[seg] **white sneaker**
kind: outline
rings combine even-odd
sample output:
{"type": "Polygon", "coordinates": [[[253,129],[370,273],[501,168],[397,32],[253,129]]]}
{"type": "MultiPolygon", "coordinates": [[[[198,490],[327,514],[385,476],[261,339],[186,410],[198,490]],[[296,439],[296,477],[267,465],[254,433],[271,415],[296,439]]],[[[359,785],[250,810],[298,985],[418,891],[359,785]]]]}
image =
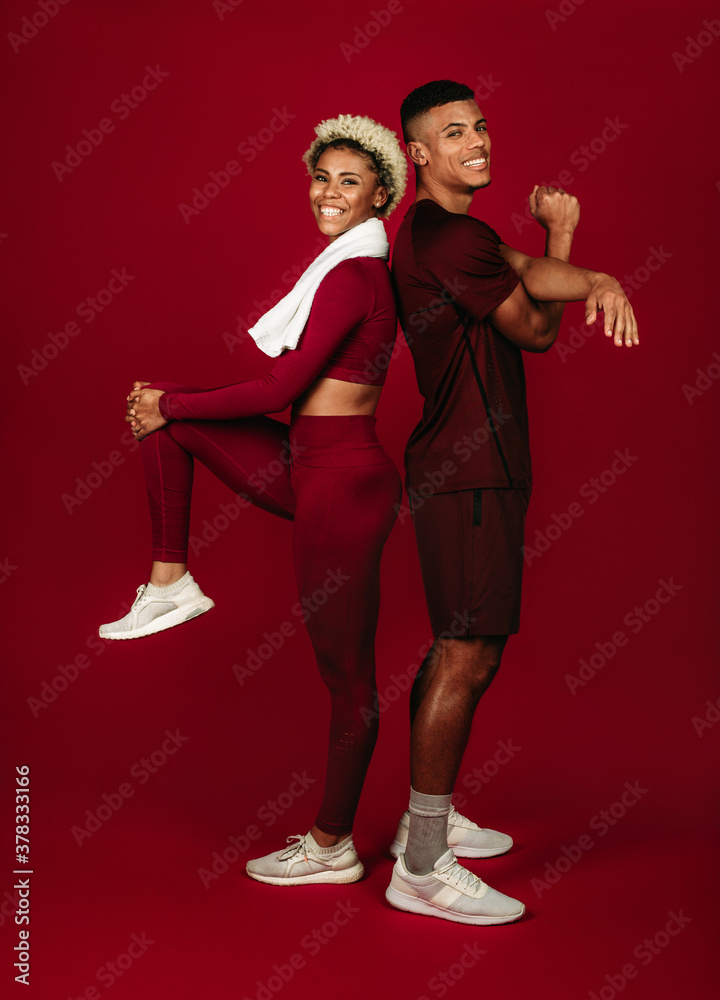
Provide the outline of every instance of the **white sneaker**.
{"type": "Polygon", "coordinates": [[[450,848],[436,863],[433,872],[420,876],[410,873],[405,866],[404,855],[400,856],[394,866],[391,882],[386,891],[386,898],[391,905],[404,911],[442,918],[459,923],[489,925],[509,923],[519,919],[525,912],[524,904],[493,889],[457,862],[450,848]]]}
{"type": "Polygon", "coordinates": [[[148,584],[137,588],[137,596],[129,613],[118,621],[101,625],[99,629],[99,637],[118,640],[139,638],[156,633],[182,623],[200,615],[214,607],[214,601],[205,596],[189,572],[177,583],[184,582],[184,586],[176,592],[169,595],[160,596],[147,593],[148,584]]]}
{"type": "Polygon", "coordinates": [[[346,884],[359,880],[364,875],[364,868],[358,857],[351,838],[347,841],[345,849],[340,855],[331,857],[319,855],[312,848],[318,846],[310,834],[304,836],[296,835],[287,838],[288,844],[295,839],[296,843],[280,852],[268,855],[262,858],[249,861],[246,866],[246,871],[252,878],[265,883],[276,885],[292,885],[326,883],[346,884]]]}
{"type": "MultiPolygon", "coordinates": [[[[492,857],[506,853],[514,843],[510,836],[492,829],[480,827],[451,807],[448,819],[448,829],[447,833],[448,845],[457,857],[480,858],[492,857]]],[[[406,811],[401,818],[394,840],[390,848],[390,853],[397,859],[406,849],[409,827],[409,812],[406,811]]]]}

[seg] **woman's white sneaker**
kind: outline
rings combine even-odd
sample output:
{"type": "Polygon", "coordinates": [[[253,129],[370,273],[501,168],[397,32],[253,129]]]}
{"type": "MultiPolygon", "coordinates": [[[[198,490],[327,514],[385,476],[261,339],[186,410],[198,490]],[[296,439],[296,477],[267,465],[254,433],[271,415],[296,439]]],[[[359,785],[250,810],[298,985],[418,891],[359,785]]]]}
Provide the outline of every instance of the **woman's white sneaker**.
{"type": "Polygon", "coordinates": [[[99,636],[106,639],[119,640],[139,638],[153,634],[180,624],[198,616],[214,607],[214,601],[205,596],[188,571],[182,578],[173,585],[161,588],[148,584],[137,588],[137,596],[128,614],[118,621],[101,625],[99,629],[99,636]]]}
{"type": "MultiPolygon", "coordinates": [[[[496,856],[506,853],[513,845],[512,837],[490,828],[482,828],[455,810],[451,808],[448,820],[447,840],[456,857],[483,858],[496,856]]],[[[395,837],[389,852],[397,859],[406,849],[409,826],[409,814],[407,810],[401,817],[395,837]]]]}
{"type": "Polygon", "coordinates": [[[297,842],[277,853],[247,862],[246,869],[249,876],[261,882],[276,885],[294,885],[324,883],[344,884],[358,881],[364,875],[364,867],[358,858],[351,836],[340,843],[337,850],[320,848],[310,833],[304,836],[297,835],[287,838],[288,843],[297,842]]]}
{"type": "Polygon", "coordinates": [[[432,872],[420,876],[410,873],[405,866],[404,855],[400,856],[394,866],[391,882],[386,891],[386,898],[391,905],[404,911],[437,917],[465,924],[489,925],[509,923],[518,920],[525,912],[524,904],[493,889],[455,860],[452,850],[448,851],[437,861],[432,872]]]}

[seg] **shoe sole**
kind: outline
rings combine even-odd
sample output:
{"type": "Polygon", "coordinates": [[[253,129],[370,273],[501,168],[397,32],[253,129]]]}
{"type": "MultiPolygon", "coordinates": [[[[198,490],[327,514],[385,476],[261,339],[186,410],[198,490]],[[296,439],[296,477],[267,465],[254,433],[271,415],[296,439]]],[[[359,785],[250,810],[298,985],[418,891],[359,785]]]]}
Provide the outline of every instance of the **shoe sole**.
{"type": "MultiPolygon", "coordinates": [[[[452,848],[455,856],[463,858],[486,858],[498,856],[506,853],[512,848],[513,844],[511,843],[507,847],[482,849],[462,848],[458,846],[452,848]]],[[[393,857],[397,859],[400,855],[405,853],[407,845],[395,840],[390,847],[390,852],[393,857]]]]}
{"type": "Polygon", "coordinates": [[[103,631],[103,626],[98,630],[99,637],[110,640],[124,640],[140,638],[160,632],[188,621],[212,609],[215,605],[212,599],[204,597],[159,617],[141,628],[130,631],[121,631],[113,632],[103,631]]]}
{"type": "Polygon", "coordinates": [[[385,894],[387,900],[393,907],[406,912],[435,917],[463,924],[478,925],[501,925],[519,920],[525,912],[524,904],[519,912],[508,915],[461,914],[432,904],[417,897],[412,897],[400,892],[390,885],[385,894]]]}
{"type": "Polygon", "coordinates": [[[356,882],[364,876],[364,866],[359,862],[350,868],[337,871],[325,872],[320,872],[308,875],[291,878],[275,877],[256,874],[246,868],[247,874],[252,878],[263,883],[281,886],[293,886],[305,884],[318,884],[322,883],[345,884],[356,882]]]}

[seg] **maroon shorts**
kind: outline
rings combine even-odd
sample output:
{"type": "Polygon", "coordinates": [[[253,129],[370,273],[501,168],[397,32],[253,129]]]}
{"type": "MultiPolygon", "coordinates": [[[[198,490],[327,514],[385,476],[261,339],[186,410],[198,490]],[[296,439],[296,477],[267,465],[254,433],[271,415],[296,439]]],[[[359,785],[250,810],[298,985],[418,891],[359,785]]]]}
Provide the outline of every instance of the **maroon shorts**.
{"type": "Polygon", "coordinates": [[[413,518],[426,597],[433,633],[437,636],[508,635],[519,631],[525,517],[532,489],[479,488],[431,495],[413,500],[413,518]]]}

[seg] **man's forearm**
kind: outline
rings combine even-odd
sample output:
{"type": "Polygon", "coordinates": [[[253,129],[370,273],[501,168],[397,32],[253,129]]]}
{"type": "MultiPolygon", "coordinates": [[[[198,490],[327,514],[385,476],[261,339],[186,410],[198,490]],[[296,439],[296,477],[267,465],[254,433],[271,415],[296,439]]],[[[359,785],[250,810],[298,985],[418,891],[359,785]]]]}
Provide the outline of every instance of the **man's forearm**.
{"type": "Polygon", "coordinates": [[[541,302],[565,302],[586,300],[593,290],[593,285],[601,277],[598,272],[576,267],[552,255],[547,257],[530,259],[523,270],[522,282],[529,295],[541,302]]]}
{"type": "Polygon", "coordinates": [[[573,235],[572,231],[568,232],[567,230],[559,231],[548,230],[546,238],[545,257],[553,257],[565,262],[569,262],[573,235]]]}
{"type": "MultiPolygon", "coordinates": [[[[573,235],[573,231],[559,231],[548,230],[546,238],[545,257],[552,257],[568,263],[569,261],[573,235]]],[[[550,327],[547,339],[553,344],[559,332],[565,305],[565,301],[553,301],[541,302],[536,299],[539,308],[544,311],[548,319],[550,327]]]]}

